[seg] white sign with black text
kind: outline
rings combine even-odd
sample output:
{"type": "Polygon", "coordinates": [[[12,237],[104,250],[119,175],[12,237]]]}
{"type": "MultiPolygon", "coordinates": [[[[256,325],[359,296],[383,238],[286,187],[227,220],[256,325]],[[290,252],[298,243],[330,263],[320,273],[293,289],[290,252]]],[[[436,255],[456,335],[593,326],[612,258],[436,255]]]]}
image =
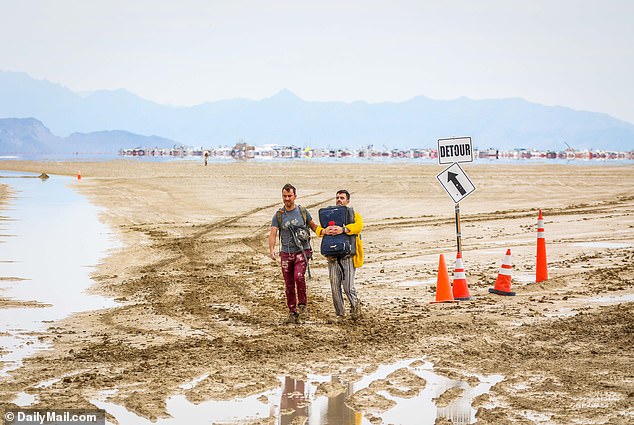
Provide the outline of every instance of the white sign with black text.
{"type": "Polygon", "coordinates": [[[473,162],[473,153],[471,137],[462,137],[458,138],[438,139],[438,160],[439,164],[461,163],[468,162],[473,162]]]}
{"type": "Polygon", "coordinates": [[[464,171],[459,165],[458,163],[454,163],[439,174],[436,177],[440,183],[455,203],[459,203],[463,199],[474,191],[476,188],[464,171]]]}

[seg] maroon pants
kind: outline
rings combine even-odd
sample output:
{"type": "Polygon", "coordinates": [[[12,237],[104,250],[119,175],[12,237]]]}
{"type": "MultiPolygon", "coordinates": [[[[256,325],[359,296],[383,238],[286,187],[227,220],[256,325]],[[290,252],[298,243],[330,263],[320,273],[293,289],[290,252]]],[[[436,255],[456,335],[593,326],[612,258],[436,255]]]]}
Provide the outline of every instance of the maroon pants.
{"type": "MultiPolygon", "coordinates": [[[[281,252],[280,255],[282,272],[285,283],[285,290],[287,305],[291,312],[295,312],[298,304],[306,305],[306,287],[305,274],[307,266],[306,260],[302,252],[292,253],[281,252]]],[[[305,252],[306,256],[310,255],[307,249],[305,252]]]]}

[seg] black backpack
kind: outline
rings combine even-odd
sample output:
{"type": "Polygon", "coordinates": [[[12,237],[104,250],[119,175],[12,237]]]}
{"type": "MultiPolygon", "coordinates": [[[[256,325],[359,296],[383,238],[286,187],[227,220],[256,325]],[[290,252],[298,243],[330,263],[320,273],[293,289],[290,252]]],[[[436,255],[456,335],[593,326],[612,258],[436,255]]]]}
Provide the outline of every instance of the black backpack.
{"type": "MultiPolygon", "coordinates": [[[[340,258],[354,255],[356,252],[356,239],[357,235],[352,235],[344,233],[337,235],[324,235],[321,242],[321,254],[328,257],[335,257],[340,258]]],[[[320,224],[324,229],[330,225],[335,225],[343,227],[354,222],[354,212],[351,207],[343,206],[331,206],[319,209],[319,216],[320,224]]]]}

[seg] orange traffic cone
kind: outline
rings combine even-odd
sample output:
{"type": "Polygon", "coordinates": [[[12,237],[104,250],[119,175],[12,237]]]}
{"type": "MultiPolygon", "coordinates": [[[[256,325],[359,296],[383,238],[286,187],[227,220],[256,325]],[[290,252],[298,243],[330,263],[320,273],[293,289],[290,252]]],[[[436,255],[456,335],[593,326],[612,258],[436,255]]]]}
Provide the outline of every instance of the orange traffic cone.
{"type": "Polygon", "coordinates": [[[454,299],[459,300],[468,300],[472,299],[469,292],[464,267],[462,260],[461,253],[457,252],[455,267],[454,272],[453,287],[452,285],[454,299]]]}
{"type": "Polygon", "coordinates": [[[498,276],[495,283],[494,288],[489,288],[489,292],[495,294],[507,296],[514,296],[516,293],[511,291],[511,271],[512,267],[511,260],[511,251],[509,248],[506,253],[504,261],[500,268],[498,276]]]}
{"type": "Polygon", "coordinates": [[[77,178],[79,180],[81,180],[81,171],[78,171],[77,178]]]}
{"type": "Polygon", "coordinates": [[[537,244],[536,267],[536,277],[535,282],[537,283],[545,281],[548,279],[547,263],[546,254],[546,245],[544,227],[544,222],[541,209],[539,211],[537,228],[537,244]]]}
{"type": "Polygon", "coordinates": [[[436,300],[431,303],[452,302],[456,301],[453,298],[451,286],[449,281],[449,277],[445,261],[443,254],[440,254],[439,261],[438,273],[437,277],[436,300]]]}

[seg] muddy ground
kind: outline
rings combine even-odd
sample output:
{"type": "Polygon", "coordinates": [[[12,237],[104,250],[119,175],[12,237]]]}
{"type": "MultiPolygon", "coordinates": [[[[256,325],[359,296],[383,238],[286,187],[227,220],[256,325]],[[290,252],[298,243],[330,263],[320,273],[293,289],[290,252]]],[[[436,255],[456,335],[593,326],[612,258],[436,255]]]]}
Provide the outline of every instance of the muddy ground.
{"type": "MultiPolygon", "coordinates": [[[[85,408],[102,390],[118,390],[108,399],[150,419],[166,417],[166,398],[182,392],[192,401],[235,398],[279,386],[278,376],[305,377],[307,373],[335,374],[350,382],[379,365],[413,357],[433,361],[436,373],[477,383],[472,374],[500,374],[505,379],[475,401],[478,423],[623,424],[634,422],[634,207],[634,166],[471,164],[463,167],[478,189],[461,203],[463,255],[472,302],[433,304],[437,271],[440,254],[444,254],[451,275],[456,251],[454,204],[434,178],[443,168],[434,165],[392,164],[338,164],[313,162],[213,163],[206,167],[197,162],[145,163],[125,160],[89,163],[0,161],[0,169],[75,176],[80,168],[83,180],[69,182],[103,209],[102,216],[125,245],[109,254],[94,271],[95,290],[122,303],[118,308],[77,315],[54,324],[38,338],[52,343],[54,348],[26,360],[23,366],[0,379],[0,406],[8,408],[19,391],[37,396],[36,406],[85,408]],[[363,302],[363,319],[335,323],[325,261],[318,253],[319,240],[315,237],[307,316],[300,325],[288,325],[280,268],[268,258],[267,237],[273,212],[281,204],[280,189],[288,181],[298,187],[298,201],[316,216],[319,208],[333,203],[335,190],[346,187],[352,194],[351,205],[363,216],[366,265],[357,271],[357,290],[363,302]],[[537,209],[544,211],[550,280],[537,284],[528,282],[535,273],[537,209]],[[515,298],[489,295],[507,248],[512,250],[515,298]],[[207,373],[208,377],[186,391],[179,386],[207,373]],[[43,388],[37,384],[57,378],[63,379],[43,388]]],[[[407,387],[397,375],[394,382],[383,382],[349,398],[348,402],[374,423],[382,423],[381,413],[387,406],[374,406],[379,389],[407,387]]],[[[460,396],[449,392],[444,399],[460,396]]]]}

